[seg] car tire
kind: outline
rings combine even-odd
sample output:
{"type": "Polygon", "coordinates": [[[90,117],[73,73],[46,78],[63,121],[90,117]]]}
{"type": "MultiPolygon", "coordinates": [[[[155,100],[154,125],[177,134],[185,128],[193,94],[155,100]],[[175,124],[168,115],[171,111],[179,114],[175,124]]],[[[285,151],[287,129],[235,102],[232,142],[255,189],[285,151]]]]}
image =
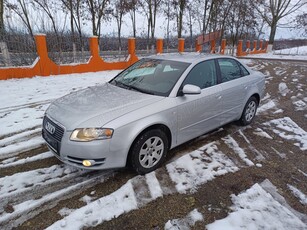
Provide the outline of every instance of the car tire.
{"type": "Polygon", "coordinates": [[[129,162],[132,167],[138,174],[142,175],[153,171],[159,167],[165,160],[168,149],[168,139],[166,135],[162,130],[158,129],[153,129],[143,133],[139,136],[138,136],[133,145],[130,152],[129,157],[129,162]]]}
{"type": "Polygon", "coordinates": [[[253,96],[251,97],[250,97],[245,106],[243,112],[239,121],[241,125],[245,126],[250,124],[253,120],[255,117],[258,105],[258,100],[253,96]]]}

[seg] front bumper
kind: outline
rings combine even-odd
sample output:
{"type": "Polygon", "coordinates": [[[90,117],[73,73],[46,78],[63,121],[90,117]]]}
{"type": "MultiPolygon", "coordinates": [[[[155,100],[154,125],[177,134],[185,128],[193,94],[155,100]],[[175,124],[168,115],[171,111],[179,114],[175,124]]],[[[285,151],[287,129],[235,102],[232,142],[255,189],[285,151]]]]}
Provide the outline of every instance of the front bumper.
{"type": "MultiPolygon", "coordinates": [[[[70,138],[71,132],[64,130],[62,138],[57,140],[43,126],[42,135],[46,142],[48,147],[54,154],[58,159],[65,163],[79,168],[86,169],[98,170],[103,169],[118,168],[125,167],[126,163],[127,155],[127,151],[122,150],[116,151],[110,151],[110,145],[115,142],[116,144],[116,140],[111,139],[90,141],[91,142],[81,142],[71,141],[70,138]],[[92,166],[87,167],[83,165],[83,160],[89,160],[92,162],[92,166]]],[[[55,123],[55,121],[49,118],[47,118],[55,123]]]]}

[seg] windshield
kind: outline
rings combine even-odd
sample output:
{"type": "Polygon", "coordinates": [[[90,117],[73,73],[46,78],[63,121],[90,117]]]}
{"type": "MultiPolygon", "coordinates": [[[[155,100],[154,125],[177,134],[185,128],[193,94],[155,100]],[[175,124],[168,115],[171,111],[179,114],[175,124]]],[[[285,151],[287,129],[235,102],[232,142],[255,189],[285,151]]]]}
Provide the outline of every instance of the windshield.
{"type": "Polygon", "coordinates": [[[146,58],[139,61],[125,70],[112,80],[111,79],[110,83],[127,89],[139,91],[145,93],[157,95],[162,96],[168,96],[174,86],[182,74],[190,64],[190,63],[179,62],[175,61],[154,59],[146,59],[146,58]]]}

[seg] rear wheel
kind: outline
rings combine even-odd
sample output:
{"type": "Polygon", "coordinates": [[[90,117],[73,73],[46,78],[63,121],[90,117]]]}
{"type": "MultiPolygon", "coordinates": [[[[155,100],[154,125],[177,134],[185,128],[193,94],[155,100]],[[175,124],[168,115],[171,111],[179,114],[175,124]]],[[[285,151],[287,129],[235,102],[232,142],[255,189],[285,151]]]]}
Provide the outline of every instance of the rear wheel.
{"type": "Polygon", "coordinates": [[[158,129],[154,129],[145,132],[138,137],[132,147],[129,157],[130,163],[134,170],[139,174],[145,174],[150,172],[158,168],[163,162],[165,160],[168,149],[168,140],[166,134],[162,131],[158,129]]]}
{"type": "Polygon", "coordinates": [[[255,117],[258,105],[258,101],[257,100],[253,95],[247,102],[245,106],[241,117],[239,121],[240,121],[241,125],[243,125],[245,126],[250,124],[254,118],[255,117]]]}

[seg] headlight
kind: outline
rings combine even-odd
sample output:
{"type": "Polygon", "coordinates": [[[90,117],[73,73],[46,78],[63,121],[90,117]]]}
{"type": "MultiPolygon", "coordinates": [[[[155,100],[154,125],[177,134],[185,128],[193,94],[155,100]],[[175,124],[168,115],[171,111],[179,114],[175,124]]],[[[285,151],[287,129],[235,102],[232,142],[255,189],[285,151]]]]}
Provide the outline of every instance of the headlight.
{"type": "Polygon", "coordinates": [[[75,129],[71,135],[70,138],[70,140],[75,141],[85,141],[83,142],[90,141],[100,139],[109,139],[112,137],[113,133],[113,129],[103,128],[82,128],[80,129],[75,129]]]}

